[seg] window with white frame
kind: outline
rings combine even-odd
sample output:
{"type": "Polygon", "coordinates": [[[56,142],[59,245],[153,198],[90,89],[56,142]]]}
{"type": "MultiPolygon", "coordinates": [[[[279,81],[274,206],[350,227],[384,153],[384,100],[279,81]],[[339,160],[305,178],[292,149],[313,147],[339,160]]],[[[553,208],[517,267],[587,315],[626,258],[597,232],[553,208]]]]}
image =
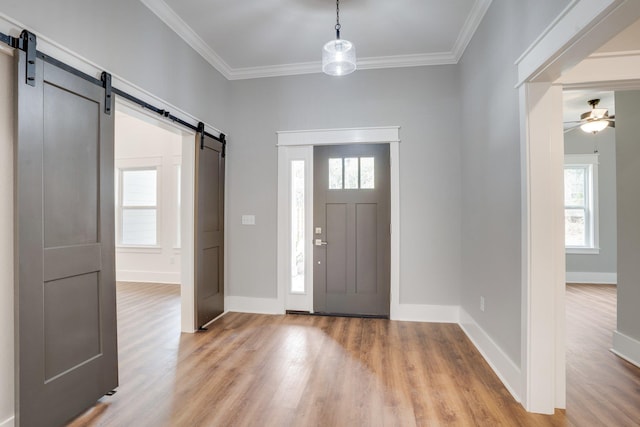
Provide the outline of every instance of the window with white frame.
{"type": "Polygon", "coordinates": [[[122,168],[118,170],[118,196],[117,200],[118,212],[118,244],[128,246],[156,246],[158,242],[158,167],[142,167],[140,168],[122,168]]]}
{"type": "Polygon", "coordinates": [[[291,199],[290,203],[291,207],[291,283],[290,293],[304,293],[305,291],[305,219],[305,160],[291,160],[291,199]]]}
{"type": "Polygon", "coordinates": [[[181,248],[181,164],[175,165],[176,181],[176,240],[174,248],[177,249],[181,248]]]}
{"type": "Polygon", "coordinates": [[[565,155],[564,178],[565,235],[565,244],[566,252],[578,254],[583,253],[593,254],[599,252],[598,241],[598,199],[597,195],[598,181],[598,156],[594,153],[584,155],[565,155]]]}

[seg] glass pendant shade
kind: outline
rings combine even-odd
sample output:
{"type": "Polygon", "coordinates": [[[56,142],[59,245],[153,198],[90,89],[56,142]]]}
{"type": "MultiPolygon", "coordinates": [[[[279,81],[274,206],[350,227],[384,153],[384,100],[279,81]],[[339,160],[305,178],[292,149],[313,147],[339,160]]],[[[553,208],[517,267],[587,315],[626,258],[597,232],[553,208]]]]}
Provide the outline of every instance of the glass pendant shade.
{"type": "Polygon", "coordinates": [[[581,130],[587,133],[594,133],[594,134],[601,131],[606,128],[609,124],[610,123],[606,120],[597,120],[593,121],[589,121],[585,123],[580,126],[581,130]]]}
{"type": "Polygon", "coordinates": [[[356,56],[355,47],[350,41],[339,39],[328,41],[323,47],[322,62],[322,71],[327,74],[333,76],[340,76],[349,74],[356,70],[356,56]]]}

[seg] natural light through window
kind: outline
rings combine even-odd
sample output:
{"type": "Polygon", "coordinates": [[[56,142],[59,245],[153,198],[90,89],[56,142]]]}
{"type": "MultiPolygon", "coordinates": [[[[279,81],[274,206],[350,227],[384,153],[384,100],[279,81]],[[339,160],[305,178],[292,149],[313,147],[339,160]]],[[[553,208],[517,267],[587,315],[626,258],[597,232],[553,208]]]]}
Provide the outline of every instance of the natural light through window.
{"type": "Polygon", "coordinates": [[[344,161],[345,178],[345,182],[344,189],[355,189],[359,188],[358,165],[358,158],[345,158],[344,161]]]}
{"type": "Polygon", "coordinates": [[[329,158],[329,190],[344,189],[375,189],[375,166],[373,157],[351,157],[347,158],[329,158]]]}
{"type": "Polygon", "coordinates": [[[365,189],[373,189],[375,186],[374,161],[374,157],[361,157],[360,160],[360,188],[365,189]]]}
{"type": "Polygon", "coordinates": [[[343,173],[342,164],[342,158],[329,158],[329,189],[343,189],[343,178],[342,171],[343,173]]]}
{"type": "Polygon", "coordinates": [[[157,168],[147,168],[143,169],[120,169],[120,193],[119,202],[120,224],[119,243],[123,245],[152,246],[157,244],[157,168]]]}
{"type": "Polygon", "coordinates": [[[176,240],[175,247],[180,249],[181,245],[181,165],[175,165],[176,172],[176,201],[177,199],[176,206],[177,209],[176,214],[176,240]]]}
{"type": "Polygon", "coordinates": [[[597,155],[565,155],[564,180],[565,232],[565,245],[568,253],[597,253],[598,249],[597,196],[597,155]]]}
{"type": "Polygon", "coordinates": [[[291,163],[291,289],[291,293],[305,293],[305,187],[305,160],[292,160],[291,163]]]}

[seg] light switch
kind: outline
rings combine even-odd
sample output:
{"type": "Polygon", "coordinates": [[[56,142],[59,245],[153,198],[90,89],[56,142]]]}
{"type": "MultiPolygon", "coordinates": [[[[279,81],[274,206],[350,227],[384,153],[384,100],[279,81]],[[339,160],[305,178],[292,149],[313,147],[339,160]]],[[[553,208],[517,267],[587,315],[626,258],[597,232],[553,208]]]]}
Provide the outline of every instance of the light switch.
{"type": "Polygon", "coordinates": [[[242,217],[241,221],[242,225],[255,225],[255,215],[242,215],[242,217]]]}

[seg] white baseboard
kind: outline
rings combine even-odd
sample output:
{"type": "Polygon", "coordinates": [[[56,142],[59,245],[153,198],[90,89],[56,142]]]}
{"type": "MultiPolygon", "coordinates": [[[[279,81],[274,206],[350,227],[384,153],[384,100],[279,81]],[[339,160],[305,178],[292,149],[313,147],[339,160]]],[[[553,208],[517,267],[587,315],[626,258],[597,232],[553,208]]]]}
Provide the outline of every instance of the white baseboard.
{"type": "Polygon", "coordinates": [[[617,284],[617,273],[603,272],[572,272],[566,271],[566,283],[602,284],[617,284]]]}
{"type": "Polygon", "coordinates": [[[521,401],[520,397],[522,388],[521,381],[521,370],[504,352],[464,309],[460,308],[460,326],[508,390],[517,402],[521,401]]]}
{"type": "Polygon", "coordinates": [[[225,296],[225,311],[241,312],[246,313],[269,314],[285,314],[283,301],[275,298],[260,298],[236,296],[225,296]]]}
{"type": "Polygon", "coordinates": [[[460,319],[459,312],[459,306],[434,305],[412,304],[398,304],[391,307],[390,319],[400,321],[428,322],[439,323],[458,323],[460,319]]]}
{"type": "Polygon", "coordinates": [[[181,277],[180,272],[168,272],[146,271],[118,270],[116,272],[116,281],[137,282],[160,283],[173,284],[181,284],[181,277]]]}
{"type": "Polygon", "coordinates": [[[615,354],[638,367],[640,367],[640,341],[623,334],[616,330],[613,334],[613,348],[610,350],[615,354]]]}
{"type": "Polygon", "coordinates": [[[15,418],[16,417],[12,416],[11,417],[2,422],[0,422],[0,427],[14,427],[15,425],[15,418]]]}

